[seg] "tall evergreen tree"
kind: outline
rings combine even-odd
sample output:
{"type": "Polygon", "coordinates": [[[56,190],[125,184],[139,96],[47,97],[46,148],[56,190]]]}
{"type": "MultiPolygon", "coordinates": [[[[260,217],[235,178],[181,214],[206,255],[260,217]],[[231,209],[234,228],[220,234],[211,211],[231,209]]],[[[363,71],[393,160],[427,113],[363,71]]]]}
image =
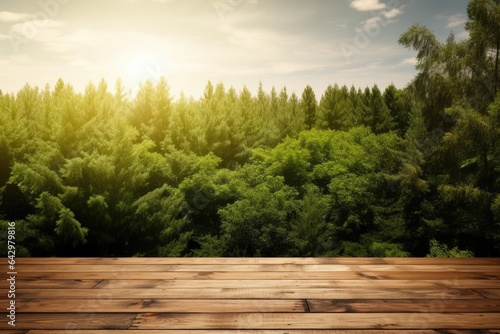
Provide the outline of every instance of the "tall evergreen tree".
{"type": "Polygon", "coordinates": [[[317,103],[316,97],[314,92],[311,86],[307,85],[302,94],[302,97],[300,103],[302,111],[305,116],[305,123],[307,129],[312,129],[316,119],[317,103]]]}

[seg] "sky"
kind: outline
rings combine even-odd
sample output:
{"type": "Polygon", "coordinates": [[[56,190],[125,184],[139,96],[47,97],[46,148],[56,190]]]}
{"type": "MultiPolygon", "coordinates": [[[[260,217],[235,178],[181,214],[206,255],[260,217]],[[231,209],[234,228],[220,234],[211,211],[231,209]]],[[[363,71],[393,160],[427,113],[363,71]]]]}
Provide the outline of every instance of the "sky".
{"type": "Polygon", "coordinates": [[[120,78],[132,97],[145,80],[158,81],[161,76],[166,78],[174,98],[183,93],[198,99],[209,80],[214,84],[222,82],[226,88],[233,87],[239,91],[245,86],[255,93],[260,81],[267,92],[274,86],[278,91],[284,87],[300,95],[306,86],[310,84],[319,98],[328,85],[338,84],[363,88],[376,84],[382,89],[392,83],[401,88],[407,85],[415,75],[415,52],[404,48],[397,43],[398,37],[414,24],[426,25],[443,42],[452,31],[459,40],[468,38],[465,29],[467,0],[0,0],[0,89],[4,92],[16,92],[26,84],[43,88],[47,83],[53,88],[58,78],[73,85],[77,91],[83,91],[90,82],[96,84],[103,78],[107,81],[110,91],[114,91],[115,81],[120,78]]]}

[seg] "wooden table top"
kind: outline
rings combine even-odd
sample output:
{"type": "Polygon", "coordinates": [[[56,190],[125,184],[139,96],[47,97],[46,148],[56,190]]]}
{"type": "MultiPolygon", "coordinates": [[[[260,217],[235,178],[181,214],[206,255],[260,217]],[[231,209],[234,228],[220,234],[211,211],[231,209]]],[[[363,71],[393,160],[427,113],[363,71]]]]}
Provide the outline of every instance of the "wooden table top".
{"type": "Polygon", "coordinates": [[[408,258],[16,258],[15,275],[10,275],[6,259],[0,277],[2,283],[0,333],[59,334],[120,334],[128,331],[139,334],[182,333],[273,333],[278,334],[319,333],[500,333],[500,258],[454,259],[408,258]],[[15,327],[9,325],[9,306],[15,300],[15,327]],[[15,277],[15,297],[7,295],[12,288],[8,278],[15,277]]]}

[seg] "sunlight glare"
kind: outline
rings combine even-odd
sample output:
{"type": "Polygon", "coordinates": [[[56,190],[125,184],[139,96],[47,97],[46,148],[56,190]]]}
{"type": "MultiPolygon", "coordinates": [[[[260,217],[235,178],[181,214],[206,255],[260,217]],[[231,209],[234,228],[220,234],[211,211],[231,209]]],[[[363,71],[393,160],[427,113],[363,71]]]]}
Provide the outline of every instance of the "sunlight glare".
{"type": "Polygon", "coordinates": [[[131,90],[131,95],[135,96],[141,84],[148,80],[156,83],[162,76],[165,77],[167,76],[166,66],[165,61],[154,53],[139,53],[127,57],[123,63],[120,75],[126,87],[131,90]]]}

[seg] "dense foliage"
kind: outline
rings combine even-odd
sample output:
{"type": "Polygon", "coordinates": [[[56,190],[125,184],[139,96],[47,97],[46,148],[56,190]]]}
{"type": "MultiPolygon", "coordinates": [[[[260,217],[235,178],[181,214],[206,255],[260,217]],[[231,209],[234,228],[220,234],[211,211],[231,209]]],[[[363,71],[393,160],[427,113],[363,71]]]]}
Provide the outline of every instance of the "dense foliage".
{"type": "Polygon", "coordinates": [[[82,94],[60,79],[52,89],[26,86],[15,94],[0,94],[0,227],[4,236],[8,221],[16,221],[16,255],[53,256],[422,256],[500,256],[500,96],[498,92],[498,60],[500,41],[500,6],[493,0],[472,0],[468,7],[470,40],[456,42],[452,34],[443,44],[426,28],[415,24],[400,37],[400,45],[416,50],[418,75],[404,90],[391,85],[382,91],[376,86],[364,89],[334,85],[327,88],[318,101],[312,87],[306,86],[300,97],[284,89],[266,92],[261,85],[254,96],[245,86],[241,91],[208,82],[202,98],[171,97],[167,81],[145,82],[133,100],[128,99],[119,80],[111,90],[105,81],[89,85],[82,94]]]}

